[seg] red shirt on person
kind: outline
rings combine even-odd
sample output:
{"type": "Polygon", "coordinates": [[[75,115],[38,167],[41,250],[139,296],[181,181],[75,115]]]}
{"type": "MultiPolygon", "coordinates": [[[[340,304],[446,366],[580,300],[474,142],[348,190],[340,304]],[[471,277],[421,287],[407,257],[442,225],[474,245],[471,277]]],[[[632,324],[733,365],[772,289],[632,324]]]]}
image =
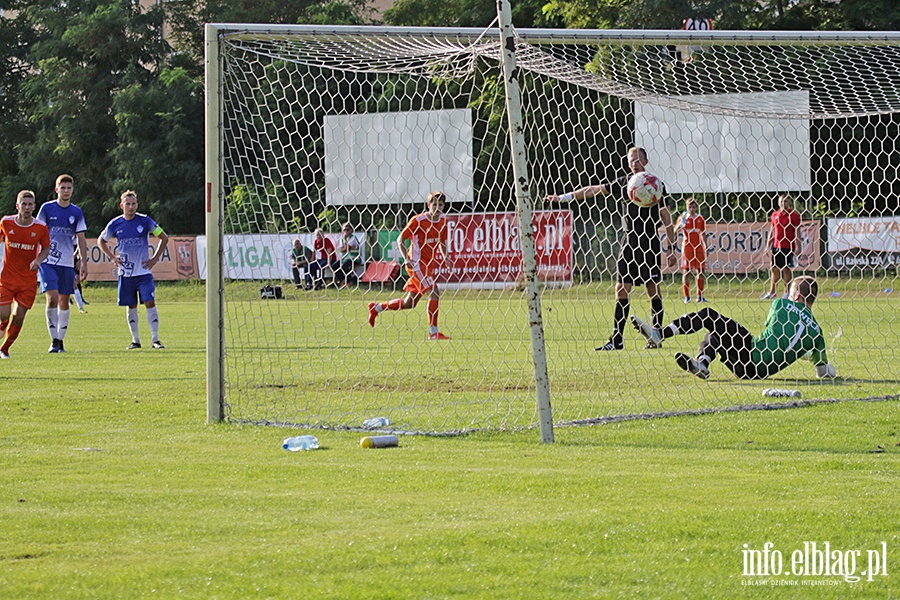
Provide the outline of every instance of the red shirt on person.
{"type": "Polygon", "coordinates": [[[797,238],[797,234],[801,221],[799,213],[791,209],[784,210],[779,209],[773,212],[771,219],[772,229],[772,248],[794,250],[797,238]]]}
{"type": "Polygon", "coordinates": [[[334,261],[336,257],[336,251],[333,243],[328,237],[323,237],[322,239],[316,238],[313,247],[315,260],[326,260],[330,263],[334,261]]]}

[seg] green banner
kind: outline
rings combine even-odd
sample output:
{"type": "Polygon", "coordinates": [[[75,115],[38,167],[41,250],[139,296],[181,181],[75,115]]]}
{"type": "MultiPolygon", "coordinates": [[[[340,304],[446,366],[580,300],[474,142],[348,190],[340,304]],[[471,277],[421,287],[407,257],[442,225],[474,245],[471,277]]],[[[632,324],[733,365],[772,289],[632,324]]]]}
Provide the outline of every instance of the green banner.
{"type": "Polygon", "coordinates": [[[401,230],[378,230],[377,246],[378,254],[381,261],[394,261],[403,264],[403,259],[398,250],[396,243],[399,238],[401,230]]]}

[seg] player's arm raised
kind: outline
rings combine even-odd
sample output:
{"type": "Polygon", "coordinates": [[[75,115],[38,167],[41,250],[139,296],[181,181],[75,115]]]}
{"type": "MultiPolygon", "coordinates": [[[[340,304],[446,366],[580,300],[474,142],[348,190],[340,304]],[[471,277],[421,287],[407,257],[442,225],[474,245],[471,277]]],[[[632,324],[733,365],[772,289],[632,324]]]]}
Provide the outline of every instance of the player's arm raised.
{"type": "Polygon", "coordinates": [[[580,188],[572,192],[559,195],[550,194],[545,197],[546,202],[568,202],[588,199],[601,194],[608,194],[609,190],[605,184],[597,184],[599,185],[588,186],[580,188]]]}

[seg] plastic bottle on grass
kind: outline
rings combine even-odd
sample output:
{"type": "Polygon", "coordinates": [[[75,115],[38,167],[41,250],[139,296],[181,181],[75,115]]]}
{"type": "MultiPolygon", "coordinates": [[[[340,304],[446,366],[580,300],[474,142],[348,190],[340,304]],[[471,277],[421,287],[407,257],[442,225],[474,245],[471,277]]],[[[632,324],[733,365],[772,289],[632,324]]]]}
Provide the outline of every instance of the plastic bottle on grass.
{"type": "Polygon", "coordinates": [[[782,389],[768,388],[763,391],[763,395],[767,397],[781,397],[800,398],[801,394],[799,390],[782,389]]]}
{"type": "Polygon", "coordinates": [[[383,427],[387,426],[391,424],[391,420],[386,417],[377,417],[368,419],[363,422],[363,427],[368,428],[374,428],[383,427]]]}
{"type": "Polygon", "coordinates": [[[386,435],[384,436],[371,436],[363,437],[360,441],[360,446],[363,448],[373,448],[396,447],[399,443],[398,436],[394,435],[386,435]]]}
{"type": "Polygon", "coordinates": [[[319,447],[317,438],[312,435],[304,435],[302,436],[298,436],[286,438],[283,442],[283,449],[290,451],[295,451],[316,449],[319,447]]]}

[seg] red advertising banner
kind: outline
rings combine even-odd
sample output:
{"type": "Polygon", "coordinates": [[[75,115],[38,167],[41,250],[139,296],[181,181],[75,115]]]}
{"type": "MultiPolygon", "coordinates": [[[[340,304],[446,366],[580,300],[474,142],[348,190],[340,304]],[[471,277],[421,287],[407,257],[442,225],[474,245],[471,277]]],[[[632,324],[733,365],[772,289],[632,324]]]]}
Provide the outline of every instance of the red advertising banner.
{"type": "MultiPolygon", "coordinates": [[[[521,256],[518,219],[516,213],[480,213],[448,215],[449,263],[441,270],[439,281],[452,284],[472,284],[474,288],[484,284],[513,284],[522,277],[521,256]]],[[[540,281],[572,283],[573,273],[572,232],[572,211],[534,211],[533,216],[533,228],[538,266],[538,277],[540,281]]]]}
{"type": "MultiPolygon", "coordinates": [[[[170,236],[167,247],[160,260],[152,269],[154,279],[161,281],[199,278],[196,238],[192,236],[170,236]]],[[[96,238],[87,238],[89,281],[117,281],[117,270],[115,264],[101,251],[96,238]]],[[[157,240],[151,238],[151,246],[155,247],[157,240]]],[[[115,249],[115,241],[110,246],[115,249]]]]}
{"type": "MultiPolygon", "coordinates": [[[[769,223],[708,223],[705,235],[707,250],[706,272],[724,274],[744,274],[771,269],[771,255],[769,251],[769,223]]],[[[797,257],[796,271],[814,271],[821,266],[820,243],[820,221],[803,221],[798,232],[800,239],[800,252],[797,257]]],[[[675,273],[680,271],[680,266],[670,267],[663,261],[663,273],[675,273]]],[[[663,251],[668,249],[664,230],[660,229],[660,235],[663,251]]],[[[680,233],[676,240],[676,247],[680,251],[684,237],[680,233]]]]}

